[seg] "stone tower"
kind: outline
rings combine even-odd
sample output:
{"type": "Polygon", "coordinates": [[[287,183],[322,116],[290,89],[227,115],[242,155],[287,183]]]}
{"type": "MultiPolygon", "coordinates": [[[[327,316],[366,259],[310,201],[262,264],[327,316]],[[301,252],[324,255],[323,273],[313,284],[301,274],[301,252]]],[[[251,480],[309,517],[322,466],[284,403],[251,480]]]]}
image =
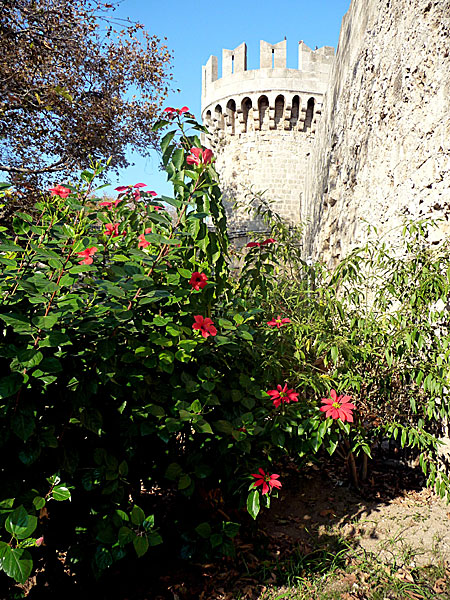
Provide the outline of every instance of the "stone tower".
{"type": "Polygon", "coordinates": [[[222,188],[229,212],[229,229],[233,237],[244,236],[248,230],[257,231],[264,228],[262,222],[251,219],[244,210],[231,211],[232,203],[236,200],[240,203],[248,202],[250,192],[265,192],[265,198],[274,201],[275,210],[290,222],[299,222],[302,216],[300,212],[307,163],[322,107],[322,103],[334,57],[334,48],[326,46],[313,51],[301,41],[298,50],[298,69],[286,68],[286,40],[273,45],[260,41],[260,69],[247,71],[247,48],[245,42],[233,50],[223,49],[222,54],[222,77],[218,78],[218,58],[212,55],[203,68],[202,81],[202,118],[210,133],[203,142],[212,148],[216,156],[216,167],[221,177],[222,188]]]}

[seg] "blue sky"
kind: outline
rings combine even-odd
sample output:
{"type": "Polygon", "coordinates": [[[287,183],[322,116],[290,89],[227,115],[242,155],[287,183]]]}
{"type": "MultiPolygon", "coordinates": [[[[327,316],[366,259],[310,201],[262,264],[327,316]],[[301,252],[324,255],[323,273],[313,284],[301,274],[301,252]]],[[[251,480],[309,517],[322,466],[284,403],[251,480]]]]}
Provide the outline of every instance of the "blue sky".
{"type": "MultiPolygon", "coordinates": [[[[350,0],[298,0],[247,2],[230,0],[218,2],[208,2],[172,0],[168,2],[151,0],[123,0],[115,15],[141,22],[150,33],[167,39],[166,44],[173,53],[172,71],[173,79],[172,87],[182,92],[170,94],[165,105],[179,107],[186,105],[199,119],[201,99],[201,70],[211,54],[218,56],[220,73],[222,47],[232,49],[245,41],[248,49],[248,69],[259,68],[259,41],[262,39],[270,43],[276,43],[287,37],[287,68],[297,68],[298,40],[302,40],[310,47],[337,46],[342,17],[349,8],[350,0]]],[[[160,194],[172,194],[166,180],[165,174],[158,170],[159,160],[156,153],[150,158],[144,159],[135,154],[129,154],[134,166],[120,172],[119,182],[123,185],[143,182],[160,194]]],[[[116,178],[111,177],[111,183],[115,186],[116,178]]]]}

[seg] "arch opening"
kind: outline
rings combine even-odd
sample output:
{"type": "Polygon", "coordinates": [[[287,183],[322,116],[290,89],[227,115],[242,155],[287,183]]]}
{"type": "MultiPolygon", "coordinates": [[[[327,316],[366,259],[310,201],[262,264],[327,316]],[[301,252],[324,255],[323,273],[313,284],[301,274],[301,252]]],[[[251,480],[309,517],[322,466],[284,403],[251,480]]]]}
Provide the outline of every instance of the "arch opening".
{"type": "Polygon", "coordinates": [[[222,107],[220,105],[216,105],[215,110],[215,120],[217,123],[217,127],[222,130],[224,129],[224,119],[222,111],[222,107]]]}
{"type": "Polygon", "coordinates": [[[304,131],[306,131],[311,128],[312,123],[314,115],[315,100],[312,96],[308,101],[307,106],[305,120],[304,127],[304,131]]]}
{"type": "Polygon", "coordinates": [[[230,133],[233,135],[235,134],[235,127],[236,107],[236,103],[233,99],[229,100],[226,106],[227,122],[227,129],[228,127],[230,133]]]}
{"type": "Polygon", "coordinates": [[[281,128],[283,127],[284,111],[285,104],[285,100],[284,96],[280,95],[276,97],[275,104],[275,127],[276,129],[280,128],[280,122],[281,124],[281,128]]]}
{"type": "Polygon", "coordinates": [[[258,102],[260,130],[267,130],[269,127],[269,102],[267,96],[264,95],[259,98],[258,102]]]}
{"type": "Polygon", "coordinates": [[[244,133],[250,130],[249,123],[249,117],[251,116],[252,112],[252,103],[250,98],[247,97],[242,100],[241,107],[243,115],[243,131],[244,133]]]}
{"type": "Polygon", "coordinates": [[[299,118],[300,110],[300,99],[298,95],[295,95],[292,100],[292,104],[291,115],[290,125],[291,129],[295,129],[297,126],[299,118]]]}

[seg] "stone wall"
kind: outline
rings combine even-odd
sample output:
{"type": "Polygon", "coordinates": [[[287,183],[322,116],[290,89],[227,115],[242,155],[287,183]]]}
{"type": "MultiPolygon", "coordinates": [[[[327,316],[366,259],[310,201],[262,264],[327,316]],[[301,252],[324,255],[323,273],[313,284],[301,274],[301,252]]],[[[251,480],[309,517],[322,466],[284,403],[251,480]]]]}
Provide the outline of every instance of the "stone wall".
{"type": "Polygon", "coordinates": [[[365,220],[375,225],[382,234],[409,218],[425,216],[442,217],[441,231],[449,233],[450,197],[450,0],[352,0],[350,8],[343,20],[337,53],[324,101],[322,118],[319,124],[307,176],[306,191],[302,201],[301,213],[309,218],[305,242],[307,253],[333,264],[353,246],[365,242],[367,228],[365,220]]]}
{"type": "MultiPolygon", "coordinates": [[[[221,178],[222,190],[226,199],[237,200],[246,206],[252,197],[251,192],[265,192],[264,197],[272,201],[274,209],[287,220],[293,222],[298,222],[302,219],[300,214],[301,196],[304,190],[304,184],[307,161],[314,137],[314,133],[299,131],[268,130],[270,131],[254,131],[223,139],[214,149],[217,157],[216,166],[221,178]]],[[[229,203],[228,222],[230,232],[249,230],[258,231],[266,228],[260,220],[251,219],[244,209],[232,211],[229,203]]]]}

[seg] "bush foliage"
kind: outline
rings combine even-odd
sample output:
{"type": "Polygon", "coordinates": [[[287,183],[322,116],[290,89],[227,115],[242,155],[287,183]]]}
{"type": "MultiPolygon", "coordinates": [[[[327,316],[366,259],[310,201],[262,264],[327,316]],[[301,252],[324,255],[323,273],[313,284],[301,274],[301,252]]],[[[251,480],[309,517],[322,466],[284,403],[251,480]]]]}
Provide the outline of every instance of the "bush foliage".
{"type": "Polygon", "coordinates": [[[267,507],[283,481],[273,471],[283,454],[301,461],[319,458],[321,448],[346,460],[355,484],[367,474],[367,459],[382,438],[398,438],[400,445],[417,448],[423,470],[442,496],[448,488],[448,478],[438,469],[436,428],[447,415],[448,332],[445,309],[450,273],[448,246],[432,249],[424,242],[428,224],[414,224],[405,230],[405,249],[400,258],[379,242],[353,252],[334,272],[303,262],[298,246],[298,231],[290,231],[265,204],[257,208],[271,226],[270,237],[243,248],[240,273],[231,272],[225,213],[210,151],[203,151],[197,133],[203,130],[185,110],[172,110],[155,128],[170,127],[162,140],[163,163],[174,190],[173,197],[157,197],[142,184],[119,187],[117,202],[99,202],[95,183],[103,168],[99,163],[81,174],[81,184],[57,186],[37,202],[34,215],[15,214],[12,233],[1,231],[0,435],[2,484],[0,503],[0,566],[8,576],[23,583],[33,571],[33,561],[45,552],[65,552],[67,569],[87,563],[97,577],[130,552],[139,558],[166,540],[162,532],[165,500],[184,503],[170,530],[180,541],[175,550],[185,557],[233,555],[233,540],[247,511],[256,519],[262,504],[267,507]],[[355,408],[329,417],[319,407],[332,390],[350,398],[355,408]],[[202,518],[198,506],[211,508],[202,518]]]}

